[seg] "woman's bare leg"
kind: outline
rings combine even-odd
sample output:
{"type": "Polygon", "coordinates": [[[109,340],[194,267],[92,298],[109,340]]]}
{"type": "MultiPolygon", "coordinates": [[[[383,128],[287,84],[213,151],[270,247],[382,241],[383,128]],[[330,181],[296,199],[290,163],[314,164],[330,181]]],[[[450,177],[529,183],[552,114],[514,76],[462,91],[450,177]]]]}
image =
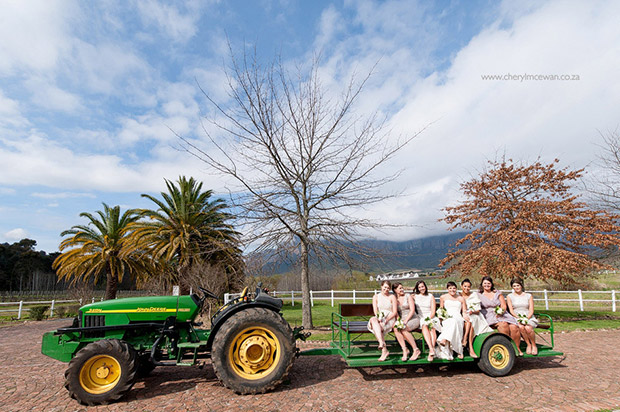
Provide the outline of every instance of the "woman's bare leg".
{"type": "Polygon", "coordinates": [[[475,352],[473,348],[473,344],[474,336],[473,329],[472,327],[468,336],[469,352],[470,356],[474,358],[478,358],[478,356],[475,352]]]}
{"type": "Polygon", "coordinates": [[[521,334],[518,326],[513,324],[509,324],[509,327],[510,335],[512,339],[515,343],[518,351],[519,356],[523,356],[523,352],[521,351],[520,346],[521,334]]]}
{"type": "Polygon", "coordinates": [[[393,332],[398,342],[401,347],[403,353],[402,360],[406,361],[408,356],[408,352],[409,352],[406,345],[404,336],[403,335],[403,331],[394,328],[393,332]]]}
{"type": "Polygon", "coordinates": [[[415,339],[410,331],[404,330],[403,335],[405,339],[411,346],[413,350],[412,356],[409,360],[411,361],[416,360],[419,356],[421,352],[418,348],[415,339]]]}
{"type": "Polygon", "coordinates": [[[464,331],[462,343],[462,346],[465,346],[467,344],[469,335],[471,332],[472,326],[471,322],[464,321],[464,331]]]}
{"type": "Polygon", "coordinates": [[[538,350],[536,344],[534,328],[532,326],[528,325],[526,326],[525,327],[526,333],[528,336],[530,340],[530,344],[532,348],[532,355],[536,355],[538,354],[538,350]]]}
{"type": "MultiPolygon", "coordinates": [[[[429,352],[428,361],[432,361],[435,355],[433,339],[432,338],[432,334],[427,325],[423,325],[422,328],[422,333],[427,344],[429,348],[429,352]]],[[[434,328],[432,331],[434,332],[434,328]]]]}
{"type": "Polygon", "coordinates": [[[383,349],[385,346],[385,342],[384,340],[382,328],[377,318],[373,317],[370,321],[371,327],[374,335],[379,343],[379,349],[383,349]]]}
{"type": "Polygon", "coordinates": [[[527,346],[526,351],[527,354],[531,354],[532,350],[529,337],[526,330],[524,325],[520,324],[518,326],[521,337],[525,342],[527,346]]]}

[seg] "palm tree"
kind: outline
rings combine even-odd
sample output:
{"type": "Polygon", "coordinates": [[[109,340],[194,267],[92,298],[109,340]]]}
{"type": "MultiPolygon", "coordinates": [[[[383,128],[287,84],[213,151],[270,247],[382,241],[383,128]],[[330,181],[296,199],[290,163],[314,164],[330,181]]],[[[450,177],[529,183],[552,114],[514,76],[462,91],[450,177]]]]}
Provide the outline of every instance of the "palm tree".
{"type": "Polygon", "coordinates": [[[189,272],[204,263],[221,267],[227,274],[239,272],[243,267],[239,246],[239,235],[228,222],[233,216],[223,211],[229,206],[221,199],[211,200],[212,190],[202,191],[202,184],[191,178],[181,176],[176,184],[166,179],[167,193],[161,192],[162,201],[148,194],[141,194],[156,204],[158,208],[156,211],[146,209],[140,210],[140,216],[146,218],[131,224],[132,237],[138,250],[147,250],[155,260],[162,260],[174,266],[176,279],[179,283],[181,294],[188,294],[190,289],[189,272]]]}
{"type": "Polygon", "coordinates": [[[110,207],[103,202],[104,211],[96,211],[96,215],[84,212],[79,215],[89,220],[88,225],[77,225],[68,230],[62,232],[61,236],[71,235],[62,241],[59,246],[60,251],[71,248],[57,257],[53,264],[60,279],[73,279],[73,284],[78,280],[88,280],[92,278],[96,282],[103,273],[106,277],[106,288],[105,299],[115,299],[118,283],[126,272],[137,277],[151,272],[150,259],[145,255],[134,248],[128,248],[128,226],[140,218],[135,210],[127,210],[121,215],[119,206],[110,207]]]}

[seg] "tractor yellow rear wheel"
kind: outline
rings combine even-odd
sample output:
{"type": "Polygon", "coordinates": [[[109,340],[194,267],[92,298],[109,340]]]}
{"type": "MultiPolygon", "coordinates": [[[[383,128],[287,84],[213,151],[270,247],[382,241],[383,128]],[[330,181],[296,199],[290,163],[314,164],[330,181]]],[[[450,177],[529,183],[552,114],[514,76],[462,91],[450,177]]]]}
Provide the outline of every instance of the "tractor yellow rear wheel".
{"type": "Polygon", "coordinates": [[[256,307],[242,310],[228,319],[216,333],[214,340],[211,357],[215,373],[225,386],[240,394],[250,394],[263,393],[272,389],[284,380],[292,365],[295,351],[295,344],[291,328],[278,312],[264,308],[256,307]]]}
{"type": "Polygon", "coordinates": [[[104,339],[91,343],[81,349],[71,361],[65,373],[65,386],[72,397],[82,404],[89,406],[109,403],[120,398],[132,387],[136,380],[138,361],[136,352],[130,344],[117,339],[104,339]]]}

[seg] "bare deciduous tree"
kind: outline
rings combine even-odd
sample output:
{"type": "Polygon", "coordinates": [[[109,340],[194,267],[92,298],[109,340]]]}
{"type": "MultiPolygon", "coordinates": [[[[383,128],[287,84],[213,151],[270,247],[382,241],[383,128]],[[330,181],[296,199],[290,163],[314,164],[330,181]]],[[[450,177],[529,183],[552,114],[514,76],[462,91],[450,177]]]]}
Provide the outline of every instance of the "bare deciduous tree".
{"type": "Polygon", "coordinates": [[[597,163],[598,169],[593,177],[586,186],[586,190],[594,197],[596,201],[602,208],[620,213],[620,132],[617,130],[613,132],[601,133],[603,141],[601,145],[602,151],[599,155],[597,163]]]}
{"type": "Polygon", "coordinates": [[[367,117],[356,113],[355,104],[371,74],[358,81],[352,75],[340,94],[321,83],[319,58],[312,59],[309,69],[298,67],[291,73],[279,59],[268,65],[259,65],[255,53],[237,60],[231,50],[231,65],[227,72],[229,97],[232,102],[220,103],[204,92],[216,115],[211,121],[217,133],[205,128],[209,143],[208,148],[201,148],[194,142],[182,138],[188,151],[222,174],[232,179],[238,185],[232,197],[246,224],[247,242],[258,246],[256,251],[264,253],[280,251],[297,256],[300,271],[304,328],[312,328],[310,297],[310,257],[346,262],[353,247],[359,256],[361,250],[356,246],[361,230],[386,226],[374,220],[362,217],[354,211],[396,196],[381,189],[400,174],[400,169],[382,173],[378,170],[418,134],[391,139],[384,122],[376,113],[367,117]]]}

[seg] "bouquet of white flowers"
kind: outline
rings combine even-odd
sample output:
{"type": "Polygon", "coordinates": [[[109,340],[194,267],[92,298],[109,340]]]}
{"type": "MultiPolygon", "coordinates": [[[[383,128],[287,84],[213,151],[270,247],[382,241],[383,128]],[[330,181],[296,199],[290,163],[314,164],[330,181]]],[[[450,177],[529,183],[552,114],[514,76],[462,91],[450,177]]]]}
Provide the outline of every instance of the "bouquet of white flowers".
{"type": "Polygon", "coordinates": [[[422,321],[422,325],[426,325],[428,328],[430,330],[434,328],[434,324],[432,319],[431,318],[427,316],[422,321]]]}
{"type": "Polygon", "coordinates": [[[394,325],[394,327],[395,329],[400,330],[405,329],[405,325],[403,321],[399,316],[394,325]]]}
{"type": "Polygon", "coordinates": [[[377,319],[380,321],[382,321],[386,316],[384,312],[382,311],[378,311],[377,315],[377,319]]]}
{"type": "Polygon", "coordinates": [[[473,302],[468,304],[468,311],[469,313],[478,312],[481,310],[481,306],[480,302],[473,302]]]}
{"type": "Polygon", "coordinates": [[[529,322],[529,318],[524,314],[518,314],[518,319],[517,319],[519,323],[523,325],[527,325],[529,322]]]}
{"type": "Polygon", "coordinates": [[[441,307],[437,309],[436,313],[437,317],[441,320],[444,320],[452,317],[449,315],[447,310],[443,307],[441,307]]]}
{"type": "Polygon", "coordinates": [[[468,299],[467,300],[467,304],[468,302],[467,308],[469,313],[477,312],[481,310],[481,303],[479,299],[477,297],[475,294],[468,299]]]}
{"type": "Polygon", "coordinates": [[[498,316],[502,316],[505,312],[505,310],[500,306],[496,306],[494,310],[495,314],[498,316]]]}

